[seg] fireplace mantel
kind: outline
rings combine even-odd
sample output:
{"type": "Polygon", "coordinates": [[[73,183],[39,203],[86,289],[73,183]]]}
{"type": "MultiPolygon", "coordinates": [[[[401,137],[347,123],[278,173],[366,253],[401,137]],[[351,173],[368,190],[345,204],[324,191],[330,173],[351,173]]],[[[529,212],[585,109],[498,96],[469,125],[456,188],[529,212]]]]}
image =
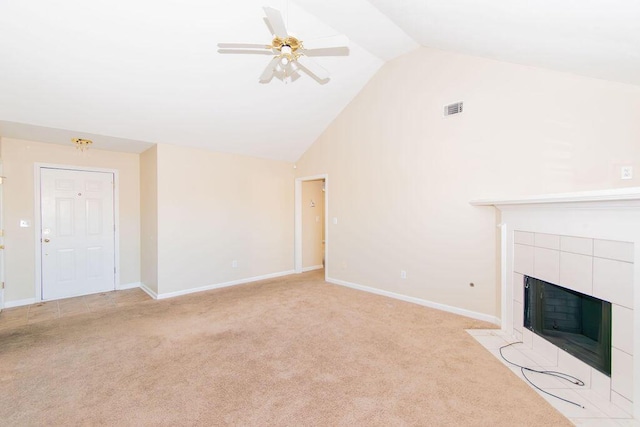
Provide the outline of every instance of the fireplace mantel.
{"type": "Polygon", "coordinates": [[[476,199],[471,201],[470,204],[476,206],[494,206],[498,207],[503,206],[520,205],[543,204],[585,203],[592,202],[610,202],[633,201],[640,201],[640,187],[625,188],[589,191],[566,193],[559,193],[506,198],[496,198],[476,199]]]}

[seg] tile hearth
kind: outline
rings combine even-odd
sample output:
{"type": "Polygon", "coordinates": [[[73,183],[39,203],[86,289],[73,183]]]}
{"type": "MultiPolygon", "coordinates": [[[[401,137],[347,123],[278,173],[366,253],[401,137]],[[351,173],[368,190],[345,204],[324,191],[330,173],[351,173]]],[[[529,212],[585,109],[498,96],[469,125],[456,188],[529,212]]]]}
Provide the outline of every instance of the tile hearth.
{"type": "MultiPolygon", "coordinates": [[[[577,426],[619,427],[624,426],[640,426],[640,422],[636,420],[628,413],[588,387],[582,387],[550,376],[534,373],[526,373],[530,380],[537,386],[548,392],[579,404],[585,408],[568,403],[537,390],[526,381],[519,368],[506,362],[500,355],[500,347],[520,340],[501,330],[489,329],[491,330],[466,330],[474,338],[516,375],[524,381],[556,409],[564,415],[577,426]]],[[[557,363],[550,360],[542,353],[536,351],[523,343],[511,346],[503,349],[504,356],[512,362],[537,370],[563,370],[558,368],[557,363]]],[[[588,380],[576,376],[584,381],[588,380]]]]}

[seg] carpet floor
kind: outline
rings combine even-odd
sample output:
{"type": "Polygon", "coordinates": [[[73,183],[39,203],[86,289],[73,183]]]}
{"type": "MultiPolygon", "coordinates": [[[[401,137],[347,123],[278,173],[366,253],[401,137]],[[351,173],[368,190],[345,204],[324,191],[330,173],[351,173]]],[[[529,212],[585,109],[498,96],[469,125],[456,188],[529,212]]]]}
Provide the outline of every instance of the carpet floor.
{"type": "Polygon", "coordinates": [[[148,301],[122,307],[0,330],[0,425],[229,425],[498,426],[563,426],[572,424],[466,333],[465,329],[491,327],[486,323],[408,303],[329,284],[318,271],[159,301],[148,301]]]}

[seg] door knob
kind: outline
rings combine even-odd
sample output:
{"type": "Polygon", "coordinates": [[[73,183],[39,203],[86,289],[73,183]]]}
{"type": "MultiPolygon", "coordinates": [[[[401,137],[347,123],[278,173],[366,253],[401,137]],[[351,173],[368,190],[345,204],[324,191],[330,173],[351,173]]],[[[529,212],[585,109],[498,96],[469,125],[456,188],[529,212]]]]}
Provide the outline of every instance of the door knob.
{"type": "Polygon", "coordinates": [[[45,244],[46,243],[50,242],[50,239],[46,238],[44,240],[45,244]]]}

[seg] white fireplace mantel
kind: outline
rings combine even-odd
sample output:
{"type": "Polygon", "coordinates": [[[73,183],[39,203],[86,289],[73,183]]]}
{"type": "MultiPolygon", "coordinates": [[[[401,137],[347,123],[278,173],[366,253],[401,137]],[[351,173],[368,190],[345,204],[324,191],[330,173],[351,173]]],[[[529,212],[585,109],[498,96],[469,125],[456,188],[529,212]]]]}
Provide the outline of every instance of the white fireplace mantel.
{"type": "MultiPolygon", "coordinates": [[[[514,262],[514,253],[517,246],[519,251],[524,247],[517,241],[520,236],[529,236],[537,241],[525,247],[530,254],[551,254],[550,249],[538,249],[537,239],[543,240],[555,239],[600,241],[627,242],[633,244],[632,258],[627,260],[632,266],[632,297],[623,304],[632,310],[631,331],[633,344],[629,343],[628,348],[632,358],[631,366],[627,372],[633,384],[632,391],[627,387],[626,399],[614,399],[615,382],[611,390],[611,401],[620,405],[638,421],[640,417],[640,365],[640,279],[640,187],[504,198],[478,199],[469,202],[474,206],[493,206],[501,212],[501,222],[498,226],[501,231],[501,316],[502,330],[526,342],[530,333],[522,328],[518,298],[518,285],[514,276],[523,277],[516,273],[515,263],[521,261],[520,257],[514,262]]],[[[539,261],[532,255],[531,266],[539,261]]],[[[558,255],[564,250],[558,246],[558,255]]]]}
{"type": "Polygon", "coordinates": [[[470,204],[476,206],[495,206],[499,208],[505,206],[536,204],[557,204],[574,203],[597,202],[616,202],[640,200],[640,187],[633,187],[629,188],[625,188],[589,191],[566,193],[559,193],[506,198],[492,198],[471,200],[470,204]]]}

